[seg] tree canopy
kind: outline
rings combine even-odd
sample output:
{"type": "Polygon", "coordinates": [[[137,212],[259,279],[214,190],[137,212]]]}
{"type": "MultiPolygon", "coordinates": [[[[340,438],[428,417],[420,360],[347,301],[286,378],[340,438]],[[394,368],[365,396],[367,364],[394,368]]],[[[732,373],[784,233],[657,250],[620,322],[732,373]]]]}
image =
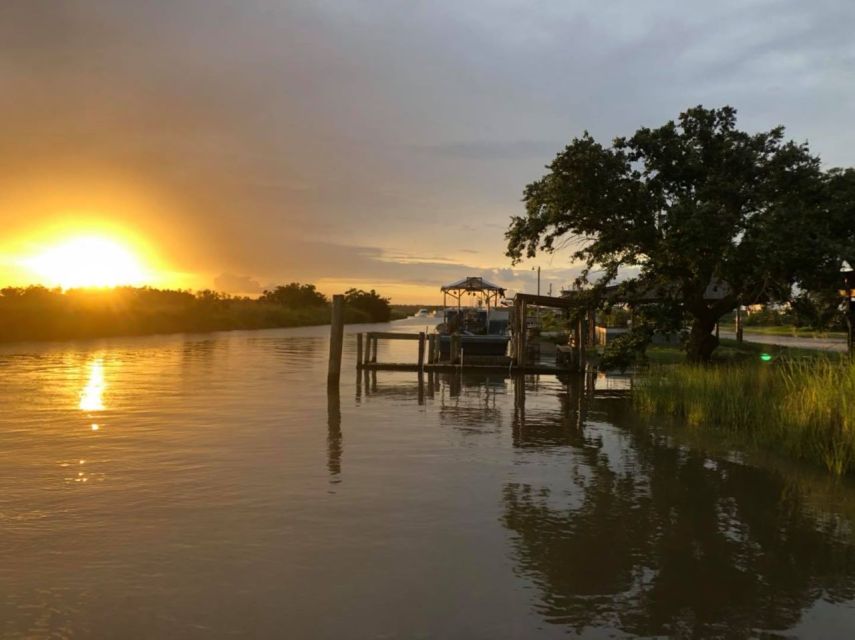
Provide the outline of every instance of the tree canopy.
{"type": "Polygon", "coordinates": [[[390,299],[381,296],[373,289],[368,292],[360,289],[351,288],[345,292],[345,302],[346,306],[362,312],[366,315],[370,322],[388,322],[391,317],[391,312],[390,299]]]}
{"type": "Polygon", "coordinates": [[[835,287],[843,261],[853,255],[855,232],[855,170],[825,170],[806,144],[784,140],[784,127],[752,134],[737,129],[735,108],[706,109],[698,105],[656,129],[641,128],[628,138],[619,137],[607,148],[586,132],[574,140],[547,166],[548,173],[524,188],[525,215],[513,217],[507,233],[508,255],[515,261],[570,246],[573,258],[586,265],[578,284],[589,283],[597,289],[620,280],[628,298],[655,291],[675,313],[691,319],[687,354],[694,360],[708,360],[718,341],[712,333],[719,318],[740,305],[789,300],[795,288],[835,287]],[[707,294],[711,285],[718,285],[721,295],[714,298],[707,294]]]}
{"type": "Polygon", "coordinates": [[[265,290],[260,298],[261,301],[295,308],[321,306],[327,304],[327,299],[322,293],[318,292],[314,284],[302,284],[293,282],[287,285],[278,286],[271,290],[265,290]]]}

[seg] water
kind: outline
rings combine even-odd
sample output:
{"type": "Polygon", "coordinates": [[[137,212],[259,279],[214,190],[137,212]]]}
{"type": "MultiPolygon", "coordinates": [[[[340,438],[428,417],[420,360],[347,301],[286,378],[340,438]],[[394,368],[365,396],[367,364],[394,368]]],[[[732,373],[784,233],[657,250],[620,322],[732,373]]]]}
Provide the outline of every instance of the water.
{"type": "MultiPolygon", "coordinates": [[[[855,490],[809,470],[749,462],[640,427],[625,397],[626,379],[563,382],[550,376],[513,379],[453,375],[419,378],[413,373],[381,372],[356,381],[354,327],[348,328],[340,396],[326,394],[327,327],[301,329],[137,338],[50,345],[10,345],[0,349],[0,632],[2,638],[475,638],[683,636],[847,637],[855,622],[855,550],[851,535],[855,490]]],[[[381,343],[380,360],[414,360],[415,342],[381,343]]],[[[418,330],[422,319],[392,325],[395,330],[418,330]]]]}

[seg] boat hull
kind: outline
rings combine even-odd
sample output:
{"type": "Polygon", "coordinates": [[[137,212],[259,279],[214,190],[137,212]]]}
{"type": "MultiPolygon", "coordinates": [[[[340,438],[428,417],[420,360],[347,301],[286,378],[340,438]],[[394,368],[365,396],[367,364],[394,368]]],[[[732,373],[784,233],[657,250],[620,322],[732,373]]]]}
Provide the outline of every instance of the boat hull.
{"type": "MultiPolygon", "coordinates": [[[[503,356],[507,355],[507,349],[510,337],[497,335],[460,335],[460,347],[464,356],[503,356]]],[[[439,342],[440,354],[442,359],[448,359],[450,355],[451,343],[451,336],[447,335],[439,335],[439,342]]]]}

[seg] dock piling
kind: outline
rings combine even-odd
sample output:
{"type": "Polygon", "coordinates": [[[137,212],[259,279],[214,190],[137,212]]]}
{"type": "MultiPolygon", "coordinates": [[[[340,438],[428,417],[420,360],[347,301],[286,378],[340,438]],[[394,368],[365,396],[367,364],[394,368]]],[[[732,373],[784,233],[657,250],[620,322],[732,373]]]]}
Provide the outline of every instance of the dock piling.
{"type": "Polygon", "coordinates": [[[459,355],[460,345],[460,335],[455,333],[450,336],[450,347],[449,362],[453,364],[457,363],[459,355]]]}
{"type": "Polygon", "coordinates": [[[424,363],[426,340],[426,336],[425,332],[420,332],[418,338],[418,369],[421,374],[424,368],[424,363]]]}
{"type": "Polygon", "coordinates": [[[358,370],[362,364],[363,352],[363,334],[358,332],[357,337],[357,350],[356,365],[358,370]]]}
{"type": "Polygon", "coordinates": [[[330,345],[328,375],[328,386],[338,386],[340,378],[343,338],[344,312],[344,296],[340,294],[333,295],[331,316],[330,335],[330,345]]]}

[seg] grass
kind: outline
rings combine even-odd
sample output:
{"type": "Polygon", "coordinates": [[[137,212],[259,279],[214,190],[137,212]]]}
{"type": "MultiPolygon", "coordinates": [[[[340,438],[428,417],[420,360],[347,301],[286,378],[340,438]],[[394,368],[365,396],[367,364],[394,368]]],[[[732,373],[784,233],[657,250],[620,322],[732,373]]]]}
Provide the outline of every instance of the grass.
{"type": "Polygon", "coordinates": [[[728,436],[737,434],[759,448],[775,450],[793,458],[822,466],[839,476],[855,470],[855,365],[846,360],[817,357],[798,359],[782,357],[769,363],[751,360],[704,367],[686,364],[654,365],[647,375],[640,378],[633,395],[634,402],[640,411],[649,415],[666,416],[687,427],[714,430],[728,436]]]}
{"type": "Polygon", "coordinates": [[[819,331],[806,328],[801,328],[791,325],[769,326],[753,326],[747,325],[744,329],[745,333],[751,333],[767,335],[825,339],[828,338],[845,338],[847,334],[843,331],[819,331]]]}
{"type": "MultiPolygon", "coordinates": [[[[733,339],[721,338],[719,347],[713,353],[713,358],[716,363],[734,363],[754,361],[760,361],[760,356],[765,353],[772,356],[772,361],[783,359],[799,359],[823,357],[833,362],[838,362],[844,358],[844,354],[840,352],[831,352],[812,349],[791,347],[776,345],[744,342],[740,345],[733,339]]],[[[681,364],[686,362],[686,354],[683,348],[675,346],[664,346],[650,345],[645,353],[651,365],[681,364]]]]}

